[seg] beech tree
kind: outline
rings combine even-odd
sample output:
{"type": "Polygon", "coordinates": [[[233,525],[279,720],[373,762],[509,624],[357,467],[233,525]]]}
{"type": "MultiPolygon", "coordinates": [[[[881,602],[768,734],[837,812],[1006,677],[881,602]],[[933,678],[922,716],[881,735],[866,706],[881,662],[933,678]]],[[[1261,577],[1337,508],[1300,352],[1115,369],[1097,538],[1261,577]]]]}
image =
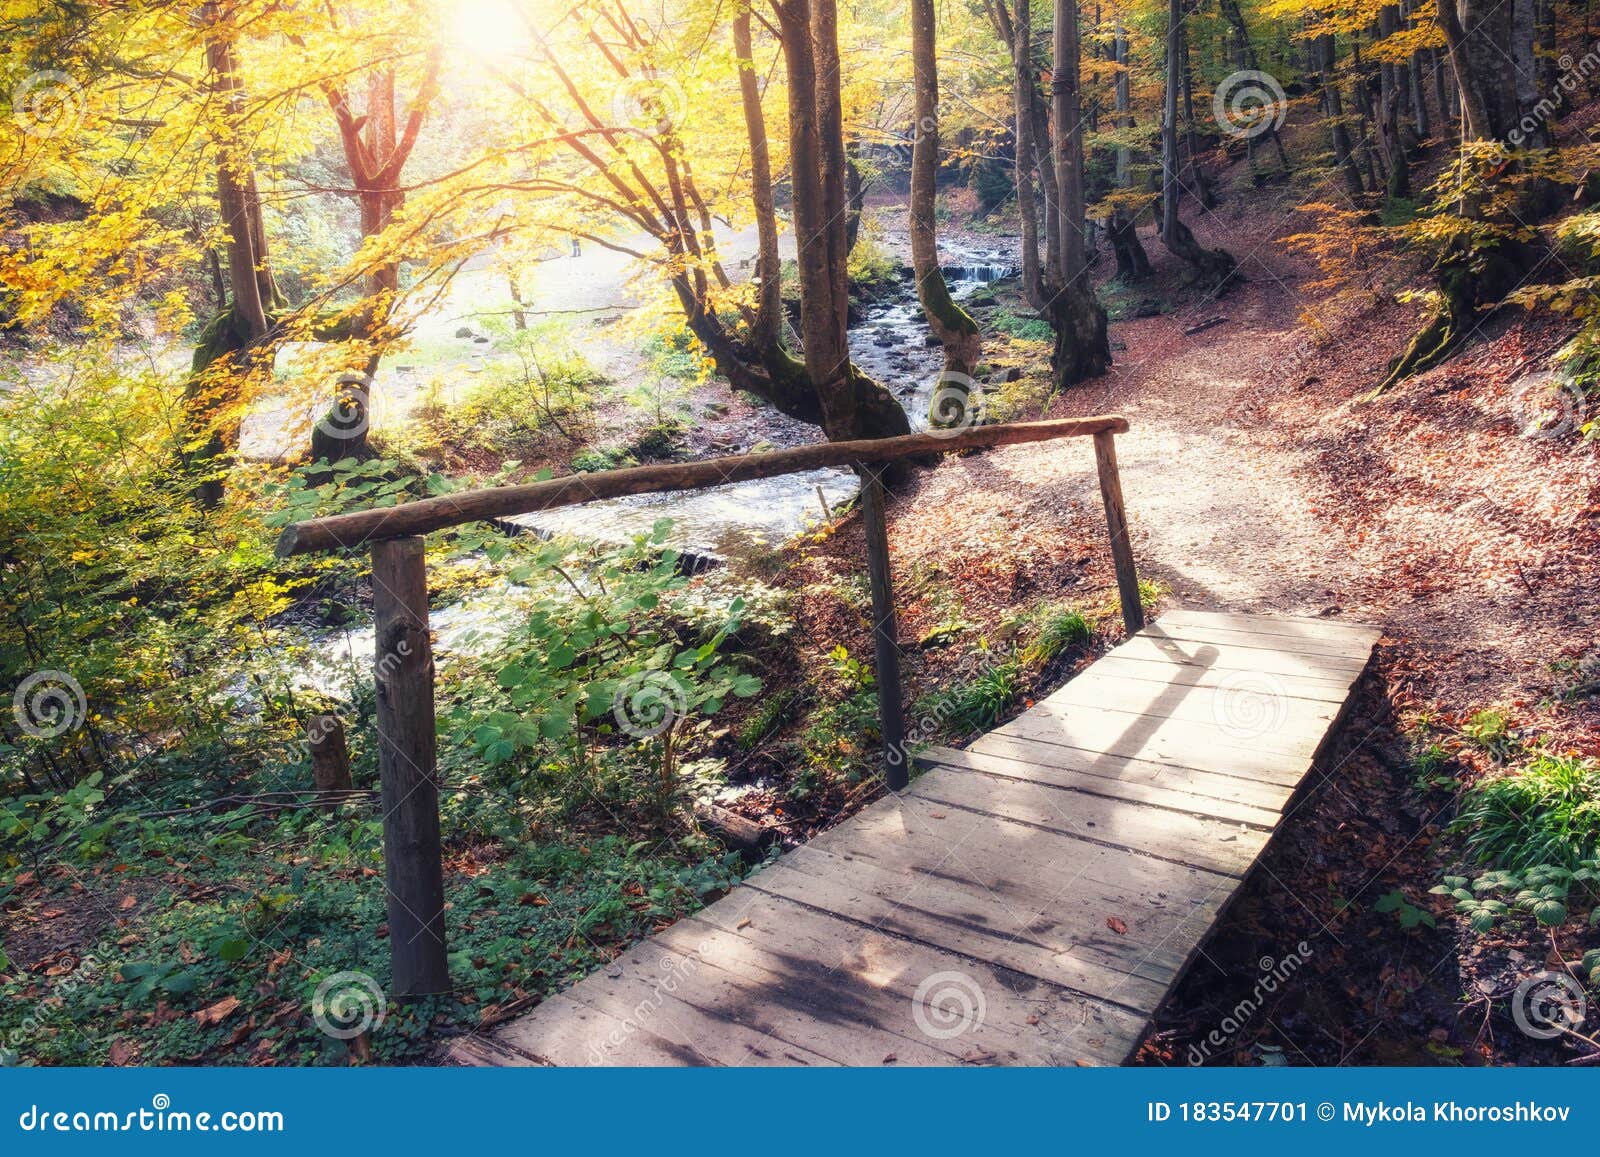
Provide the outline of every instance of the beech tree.
{"type": "MultiPolygon", "coordinates": [[[[917,294],[930,329],[943,348],[944,379],[953,376],[958,380],[970,377],[982,356],[982,339],[974,320],[951,298],[938,253],[935,198],[939,161],[939,91],[934,0],[912,0],[910,13],[914,85],[915,132],[911,160],[911,181],[909,205],[911,251],[917,294]]],[[[936,422],[948,416],[937,412],[932,415],[936,422]]]]}

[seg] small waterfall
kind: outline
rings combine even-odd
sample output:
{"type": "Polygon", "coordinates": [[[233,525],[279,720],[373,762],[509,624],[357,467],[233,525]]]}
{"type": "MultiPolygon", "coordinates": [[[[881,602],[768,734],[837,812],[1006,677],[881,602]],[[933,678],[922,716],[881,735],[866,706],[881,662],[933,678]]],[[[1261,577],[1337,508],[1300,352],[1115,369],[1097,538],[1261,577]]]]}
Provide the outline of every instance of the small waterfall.
{"type": "Polygon", "coordinates": [[[946,265],[941,268],[948,282],[959,283],[987,284],[1015,275],[1020,271],[1011,264],[992,263],[946,265]]]}

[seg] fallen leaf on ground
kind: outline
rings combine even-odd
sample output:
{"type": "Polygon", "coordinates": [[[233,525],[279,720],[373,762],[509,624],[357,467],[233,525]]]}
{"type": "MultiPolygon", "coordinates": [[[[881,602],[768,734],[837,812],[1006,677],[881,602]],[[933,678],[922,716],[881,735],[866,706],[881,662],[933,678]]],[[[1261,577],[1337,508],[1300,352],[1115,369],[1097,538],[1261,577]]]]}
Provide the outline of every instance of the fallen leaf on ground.
{"type": "Polygon", "coordinates": [[[198,1010],[194,1015],[195,1019],[202,1025],[216,1024],[230,1015],[240,1006],[240,1000],[236,997],[231,995],[208,1007],[198,1010]]]}

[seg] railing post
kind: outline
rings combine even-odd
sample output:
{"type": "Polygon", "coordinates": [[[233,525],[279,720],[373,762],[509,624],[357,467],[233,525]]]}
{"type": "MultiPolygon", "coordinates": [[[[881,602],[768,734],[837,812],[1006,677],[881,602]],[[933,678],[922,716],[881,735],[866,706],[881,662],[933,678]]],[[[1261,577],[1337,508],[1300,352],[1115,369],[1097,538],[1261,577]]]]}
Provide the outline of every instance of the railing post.
{"type": "Polygon", "coordinates": [[[884,488],[879,475],[870,465],[860,468],[862,506],[872,606],[876,683],[885,756],[885,781],[890,790],[898,791],[906,787],[909,779],[901,704],[900,661],[884,505],[884,488]]]}
{"type": "Polygon", "coordinates": [[[434,668],[431,647],[424,539],[418,536],[377,541],[372,548],[375,621],[375,673],[387,904],[394,996],[401,1000],[448,991],[437,779],[434,668]]]}
{"type": "Polygon", "coordinates": [[[1113,434],[1109,431],[1098,431],[1093,436],[1100,488],[1104,504],[1123,617],[1127,633],[1131,635],[1143,628],[1145,624],[1120,481],[1113,434]]]}

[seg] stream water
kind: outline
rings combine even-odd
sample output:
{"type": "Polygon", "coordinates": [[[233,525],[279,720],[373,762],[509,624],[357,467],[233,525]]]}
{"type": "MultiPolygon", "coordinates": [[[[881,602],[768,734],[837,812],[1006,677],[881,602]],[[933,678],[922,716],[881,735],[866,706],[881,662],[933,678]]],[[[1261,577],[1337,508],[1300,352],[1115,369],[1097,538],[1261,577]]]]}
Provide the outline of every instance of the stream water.
{"type": "MultiPolygon", "coordinates": [[[[623,541],[650,530],[659,519],[672,519],[669,542],[695,566],[710,564],[745,542],[781,543],[824,517],[823,500],[830,509],[857,495],[856,476],[848,469],[836,468],[737,483],[696,491],[647,495],[598,501],[550,512],[517,516],[506,521],[544,535],[566,535],[594,541],[623,541]]],[[[853,360],[869,375],[889,388],[906,409],[914,431],[928,426],[928,407],[942,365],[939,348],[928,344],[927,328],[910,283],[904,283],[895,293],[867,304],[850,332],[853,360]]],[[[1002,253],[947,247],[945,273],[953,296],[959,301],[992,282],[1017,272],[1002,253]]]]}
{"type": "MultiPolygon", "coordinates": [[[[856,476],[848,469],[825,469],[692,491],[596,501],[580,506],[505,520],[541,535],[561,535],[597,543],[621,543],[649,530],[661,519],[673,520],[668,542],[682,553],[691,569],[714,565],[742,542],[781,543],[823,517],[822,499],[830,509],[857,494],[856,476]]],[[[926,428],[928,405],[942,364],[939,348],[928,344],[926,324],[909,282],[892,294],[867,305],[851,331],[852,356],[861,369],[891,390],[907,410],[913,429],[926,428]]],[[[447,664],[454,653],[480,653],[500,640],[516,616],[507,614],[508,601],[529,597],[525,588],[498,586],[432,611],[431,619],[439,661],[447,664]]],[[[322,633],[311,641],[311,654],[284,672],[291,683],[340,696],[369,671],[374,638],[371,625],[322,633]]],[[[961,300],[991,282],[1016,272],[1001,254],[963,251],[945,271],[953,296],[961,300]]]]}

